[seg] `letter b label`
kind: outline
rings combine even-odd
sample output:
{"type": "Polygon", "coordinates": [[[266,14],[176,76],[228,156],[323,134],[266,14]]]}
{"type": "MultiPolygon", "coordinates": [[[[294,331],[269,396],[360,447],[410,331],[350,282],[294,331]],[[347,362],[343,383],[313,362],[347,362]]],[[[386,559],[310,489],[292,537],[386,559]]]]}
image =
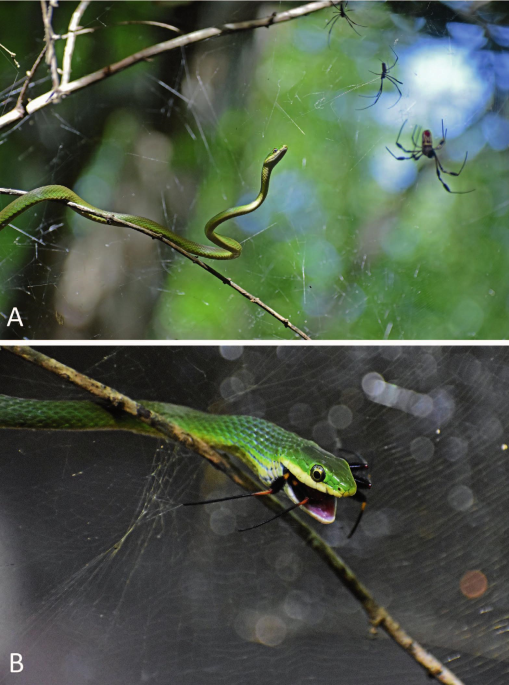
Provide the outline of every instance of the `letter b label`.
{"type": "Polygon", "coordinates": [[[10,673],[18,673],[22,671],[24,667],[22,661],[22,655],[18,653],[11,653],[10,658],[10,673]]]}

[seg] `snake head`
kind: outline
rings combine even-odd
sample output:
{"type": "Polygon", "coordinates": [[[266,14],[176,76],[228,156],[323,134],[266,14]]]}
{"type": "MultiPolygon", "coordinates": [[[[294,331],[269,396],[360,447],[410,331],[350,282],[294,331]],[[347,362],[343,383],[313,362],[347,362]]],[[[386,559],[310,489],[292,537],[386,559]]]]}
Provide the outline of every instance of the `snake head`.
{"type": "Polygon", "coordinates": [[[272,169],[279,163],[284,156],[288,150],[288,146],[284,145],[279,148],[274,148],[264,160],[264,167],[272,169]]]}
{"type": "Polygon", "coordinates": [[[285,485],[285,491],[290,500],[296,503],[308,498],[308,502],[301,507],[310,515],[322,523],[332,523],[335,519],[337,498],[352,496],[357,492],[357,486],[347,461],[324,450],[312,441],[305,441],[300,447],[294,448],[287,454],[283,454],[280,458],[281,462],[290,474],[285,485]]]}

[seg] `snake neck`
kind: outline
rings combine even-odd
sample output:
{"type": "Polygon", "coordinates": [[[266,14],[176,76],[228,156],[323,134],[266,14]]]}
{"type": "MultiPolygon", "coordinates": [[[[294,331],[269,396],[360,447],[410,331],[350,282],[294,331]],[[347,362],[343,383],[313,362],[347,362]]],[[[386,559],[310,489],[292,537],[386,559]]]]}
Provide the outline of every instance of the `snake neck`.
{"type": "Polygon", "coordinates": [[[268,167],[264,164],[262,168],[260,192],[254,201],[244,205],[226,210],[217,214],[208,221],[205,227],[205,232],[208,239],[212,242],[222,247],[231,248],[228,244],[223,241],[227,240],[222,236],[215,234],[215,229],[222,223],[230,219],[250,213],[256,210],[264,201],[268,195],[270,177],[272,169],[268,167]]]}
{"type": "Polygon", "coordinates": [[[269,484],[283,474],[283,467],[277,456],[282,447],[289,446],[302,441],[297,436],[266,420],[254,416],[212,414],[206,413],[182,406],[148,402],[144,404],[158,412],[186,432],[205,441],[214,448],[233,454],[251,468],[265,484],[269,484]]]}

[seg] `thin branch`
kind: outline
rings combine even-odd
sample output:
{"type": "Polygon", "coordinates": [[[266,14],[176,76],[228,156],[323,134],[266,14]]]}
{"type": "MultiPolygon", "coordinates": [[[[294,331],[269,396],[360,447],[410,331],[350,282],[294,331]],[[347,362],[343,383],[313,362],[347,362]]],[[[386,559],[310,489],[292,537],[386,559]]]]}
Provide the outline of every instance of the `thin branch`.
{"type": "MultiPolygon", "coordinates": [[[[182,34],[182,31],[176,27],[162,22],[147,20],[131,20],[127,21],[122,21],[111,24],[100,26],[75,29],[72,33],[76,36],[91,34],[100,31],[126,25],[149,25],[167,29],[177,33],[182,34]]],[[[55,40],[67,39],[71,35],[69,32],[64,34],[54,34],[55,40]]]]}
{"type": "MultiPolygon", "coordinates": [[[[58,96],[63,97],[92,85],[124,70],[139,62],[144,61],[157,55],[195,43],[237,32],[266,27],[292,20],[332,6],[334,0],[322,0],[317,2],[312,2],[258,19],[240,22],[224,24],[220,27],[212,27],[203,29],[151,46],[129,56],[120,61],[74,81],[58,86],[58,96]]],[[[55,102],[55,89],[34,99],[27,105],[25,115],[15,109],[0,117],[0,129],[5,127],[55,102]]]]}
{"type": "Polygon", "coordinates": [[[62,74],[61,85],[64,86],[69,82],[71,71],[71,65],[76,39],[76,32],[79,28],[79,23],[83,15],[89,4],[89,0],[82,0],[78,5],[71,18],[68,29],[68,36],[64,51],[62,66],[62,74]]]}
{"type": "MultiPolygon", "coordinates": [[[[174,243],[167,237],[149,229],[125,220],[116,214],[92,209],[70,201],[62,200],[58,200],[59,203],[68,205],[71,208],[90,215],[98,216],[106,220],[109,224],[122,225],[142,233],[154,239],[158,240],[171,247],[195,264],[199,266],[218,279],[224,284],[229,286],[235,290],[251,302],[261,308],[276,319],[284,326],[305,340],[311,340],[311,338],[293,324],[289,320],[267,305],[257,297],[253,295],[236,283],[230,278],[225,276],[215,269],[202,261],[197,257],[188,253],[182,248],[174,243]]],[[[0,194],[17,195],[25,195],[27,191],[0,188],[0,194]]]]}
{"type": "Polygon", "coordinates": [[[53,85],[53,89],[49,96],[50,97],[59,90],[59,80],[57,59],[54,47],[54,36],[51,22],[54,5],[54,0],[49,0],[48,4],[46,4],[46,0],[41,0],[41,5],[44,28],[45,28],[45,42],[47,47],[46,54],[46,61],[50,68],[53,85]]]}
{"type": "Polygon", "coordinates": [[[20,65],[16,59],[16,53],[15,53],[11,51],[5,46],[1,44],[0,45],[0,49],[3,49],[12,59],[16,67],[19,69],[21,68],[20,65]]]}
{"type": "MultiPolygon", "coordinates": [[[[176,27],[172,25],[165,23],[156,21],[148,20],[129,20],[127,21],[122,21],[115,24],[112,26],[133,25],[147,25],[154,26],[167,29],[180,34],[183,32],[176,27]]],[[[99,29],[104,27],[94,27],[99,29]]]]}
{"type": "MultiPolygon", "coordinates": [[[[254,491],[260,487],[255,480],[230,463],[226,456],[217,452],[206,443],[178,428],[158,414],[111,388],[27,346],[3,346],[2,348],[61,377],[96,396],[108,401],[114,406],[136,417],[141,421],[151,426],[164,435],[182,443],[208,460],[225,473],[237,484],[249,491],[254,491]]],[[[374,628],[380,627],[422,667],[429,675],[445,685],[463,685],[462,681],[410,636],[390,615],[385,608],[378,604],[367,588],[359,581],[353,571],[311,527],[291,511],[284,519],[290,526],[325,563],[342,583],[361,604],[374,628]]],[[[259,500],[274,512],[281,513],[285,508],[275,497],[268,496],[259,500]]]]}
{"type": "Polygon", "coordinates": [[[27,74],[19,94],[15,107],[16,110],[22,112],[20,113],[26,114],[26,111],[24,102],[25,96],[31,81],[43,57],[46,52],[48,46],[46,43],[41,52],[34,63],[31,69],[27,74]]]}

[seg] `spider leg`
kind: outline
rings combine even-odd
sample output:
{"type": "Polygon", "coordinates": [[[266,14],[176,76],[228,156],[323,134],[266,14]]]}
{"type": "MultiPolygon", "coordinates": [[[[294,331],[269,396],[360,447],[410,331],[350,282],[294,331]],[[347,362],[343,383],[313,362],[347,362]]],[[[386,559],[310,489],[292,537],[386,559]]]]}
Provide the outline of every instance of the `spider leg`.
{"type": "Polygon", "coordinates": [[[360,522],[367,504],[367,500],[365,494],[357,491],[355,495],[351,498],[357,501],[361,502],[361,508],[357,518],[353,527],[347,537],[347,538],[351,538],[355,532],[360,522]]]}
{"type": "Polygon", "coordinates": [[[405,120],[402,125],[398,134],[396,141],[396,145],[398,145],[399,139],[401,135],[403,129],[407,121],[408,120],[405,120]]]}
{"type": "Polygon", "coordinates": [[[386,145],[386,148],[389,152],[395,159],[399,161],[403,160],[416,159],[415,154],[410,151],[404,150],[404,148],[400,148],[402,149],[406,152],[412,153],[407,157],[403,156],[397,157],[386,145]]]}
{"type": "Polygon", "coordinates": [[[444,173],[455,176],[458,176],[461,172],[466,162],[466,157],[461,169],[458,173],[446,171],[442,166],[437,156],[435,154],[434,156],[436,168],[436,173],[438,178],[445,189],[445,190],[451,194],[467,194],[474,191],[474,189],[467,191],[451,191],[448,185],[445,183],[440,174],[440,169],[444,173]]]}
{"type": "Polygon", "coordinates": [[[419,148],[416,146],[411,150],[409,150],[405,148],[398,142],[396,142],[396,146],[402,150],[403,151],[409,154],[416,154],[419,148]]]}
{"type": "MultiPolygon", "coordinates": [[[[373,72],[370,70],[369,71],[368,69],[369,73],[375,74],[373,75],[380,76],[381,78],[382,74],[383,73],[379,73],[373,72]]],[[[385,79],[385,74],[384,77],[385,79]]]]}
{"type": "Polygon", "coordinates": [[[393,53],[396,57],[396,60],[393,65],[387,68],[387,72],[391,70],[397,63],[399,58],[391,46],[389,46],[393,53]]]}
{"type": "MultiPolygon", "coordinates": [[[[307,497],[300,502],[294,504],[289,507],[283,511],[268,519],[260,523],[253,526],[247,527],[249,528],[238,529],[238,532],[243,532],[257,528],[280,517],[285,515],[291,511],[301,506],[305,505],[309,501],[309,497],[307,497]]],[[[357,526],[358,521],[354,527],[354,531],[357,526]]],[[[364,506],[361,513],[365,507],[364,506]]]]}
{"type": "MultiPolygon", "coordinates": [[[[348,0],[345,1],[347,2],[340,3],[340,6],[342,10],[343,10],[342,15],[347,21],[350,25],[353,30],[358,34],[356,35],[361,35],[354,29],[353,28],[353,24],[360,27],[366,28],[366,26],[357,23],[347,16],[346,11],[348,4],[348,0]]],[[[349,12],[353,12],[355,10],[351,9],[350,8],[349,12]]]]}
{"type": "Polygon", "coordinates": [[[334,15],[331,19],[329,19],[325,26],[325,29],[332,22],[331,26],[328,33],[328,45],[330,49],[330,45],[331,33],[333,28],[335,24],[340,17],[339,13],[338,15],[334,15]]]}
{"type": "Polygon", "coordinates": [[[459,171],[460,172],[452,172],[445,170],[437,156],[435,155],[436,158],[439,166],[442,173],[445,173],[452,176],[459,176],[465,166],[467,160],[468,154],[468,152],[467,152],[464,159],[463,163],[459,171]]]}
{"type": "Polygon", "coordinates": [[[438,158],[435,154],[434,160],[435,158],[436,172],[437,176],[439,180],[447,192],[452,193],[454,192],[450,190],[450,189],[448,185],[444,182],[440,174],[440,164],[438,160],[438,158]]]}
{"type": "Polygon", "coordinates": [[[331,22],[335,22],[334,23],[339,19],[339,15],[334,14],[331,18],[328,19],[325,25],[325,28],[331,24],[331,22]]]}
{"type": "MultiPolygon", "coordinates": [[[[351,18],[347,17],[346,17],[349,22],[356,25],[357,26],[365,28],[367,28],[368,27],[364,25],[360,25],[359,23],[353,21],[351,18]]],[[[348,11],[350,12],[355,11],[352,9],[348,11]]]]}
{"type": "Polygon", "coordinates": [[[369,105],[369,106],[362,108],[356,108],[357,111],[361,111],[376,105],[383,91],[383,80],[382,78],[380,88],[378,92],[375,96],[370,96],[360,95],[360,97],[369,98],[374,98],[374,102],[369,105]]]}
{"type": "Polygon", "coordinates": [[[279,493],[283,488],[288,479],[289,472],[285,472],[285,474],[275,479],[270,485],[269,489],[262,491],[245,493],[241,494],[208,500],[203,501],[187,502],[182,503],[182,506],[192,506],[208,504],[222,502],[237,499],[255,496],[261,496],[279,493]]]}
{"type": "Polygon", "coordinates": [[[417,127],[417,124],[414,128],[411,139],[414,146],[416,148],[421,147],[418,145],[417,138],[421,129],[417,127]]]}
{"type": "MultiPolygon", "coordinates": [[[[401,98],[402,98],[402,94],[397,84],[395,79],[389,75],[385,77],[389,79],[389,80],[396,88],[399,94],[399,97],[395,103],[390,107],[388,108],[390,109],[397,105],[401,98]]],[[[402,82],[397,82],[400,83],[402,82]]]]}
{"type": "Polygon", "coordinates": [[[352,29],[357,35],[361,36],[361,34],[354,28],[354,24],[356,26],[367,28],[363,25],[361,25],[355,22],[345,15],[345,17],[344,17],[352,29]]]}
{"type": "Polygon", "coordinates": [[[442,138],[434,149],[436,151],[441,149],[445,144],[446,143],[447,129],[444,130],[444,125],[442,119],[442,138]]]}

